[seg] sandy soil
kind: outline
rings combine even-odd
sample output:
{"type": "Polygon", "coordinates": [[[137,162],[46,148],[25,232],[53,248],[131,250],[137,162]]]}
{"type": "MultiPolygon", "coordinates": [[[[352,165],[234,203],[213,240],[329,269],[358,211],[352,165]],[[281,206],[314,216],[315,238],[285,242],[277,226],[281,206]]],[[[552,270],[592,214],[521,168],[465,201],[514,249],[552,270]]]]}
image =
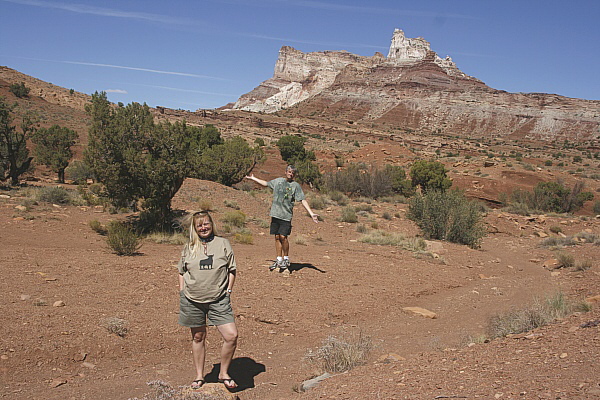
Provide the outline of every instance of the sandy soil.
{"type": "MultiPolygon", "coordinates": [[[[561,217],[525,218],[492,210],[486,218],[490,232],[478,250],[443,242],[430,243],[438,258],[421,257],[403,249],[362,243],[355,224],[339,222],[340,206],[319,210],[325,221],[315,225],[297,205],[291,242],[292,274],[267,271],[274,254],[274,242],[260,222],[268,220],[269,193],[263,190],[253,194],[204,181],[188,180],[173,202],[175,209],[196,209],[200,200],[211,201],[218,221],[230,210],[223,201],[236,202],[248,217],[247,227],[253,232],[253,244],[233,243],[240,270],[232,300],[241,337],[231,372],[240,385],[240,399],[305,399],[538,398],[600,398],[600,339],[598,326],[580,327],[600,318],[599,307],[524,335],[468,346],[469,338],[484,334],[491,315],[531,304],[535,297],[542,298],[561,291],[575,301],[600,293],[599,247],[588,243],[564,249],[580,260],[593,259],[593,268],[582,272],[571,269],[549,270],[542,265],[556,253],[540,246],[539,231],[550,234],[550,226],[561,226],[567,236],[586,230],[599,234],[598,220],[561,217]],[[376,344],[367,364],[328,379],[318,387],[302,394],[295,391],[299,384],[321,372],[304,358],[308,350],[319,348],[325,338],[361,331],[376,344]],[[429,319],[402,310],[413,305],[437,313],[437,318],[429,319]]],[[[127,399],[148,393],[146,382],[159,379],[176,386],[189,385],[193,377],[188,330],[177,325],[178,299],[176,262],[181,246],[145,242],[137,256],[120,257],[110,252],[103,237],[89,229],[89,220],[107,221],[126,217],[105,213],[95,208],[41,204],[25,212],[14,208],[22,202],[18,191],[3,191],[0,200],[0,254],[2,321],[0,328],[0,399],[127,399]],[[129,330],[125,338],[109,333],[105,326],[108,317],[126,319],[129,330]]],[[[359,218],[362,224],[415,237],[420,230],[405,218],[405,204],[374,203],[372,212],[359,218]],[[390,221],[381,217],[386,211],[394,216],[390,221]]],[[[218,368],[219,334],[213,329],[209,330],[208,379],[215,381],[218,368]]],[[[269,167],[262,166],[255,173],[270,180],[269,167]]]]}

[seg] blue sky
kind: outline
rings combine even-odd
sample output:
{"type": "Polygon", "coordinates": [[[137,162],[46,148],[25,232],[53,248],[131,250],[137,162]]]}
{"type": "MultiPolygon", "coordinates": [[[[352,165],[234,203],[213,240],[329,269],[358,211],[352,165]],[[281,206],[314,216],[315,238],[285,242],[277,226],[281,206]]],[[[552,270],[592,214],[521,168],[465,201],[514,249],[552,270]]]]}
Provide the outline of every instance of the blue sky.
{"type": "Polygon", "coordinates": [[[346,1],[336,0],[179,0],[161,1],[105,0],[101,1],[67,0],[0,0],[0,64],[48,82],[90,94],[96,91],[107,91],[111,102],[137,102],[189,110],[218,107],[234,101],[271,76],[281,46],[288,45],[304,51],[344,50],[368,57],[379,51],[386,56],[394,28],[403,29],[407,37],[424,37],[441,58],[450,55],[462,71],[480,79],[493,88],[514,92],[541,92],[600,101],[600,1],[596,0],[436,0],[407,1],[397,0],[346,1]]]}

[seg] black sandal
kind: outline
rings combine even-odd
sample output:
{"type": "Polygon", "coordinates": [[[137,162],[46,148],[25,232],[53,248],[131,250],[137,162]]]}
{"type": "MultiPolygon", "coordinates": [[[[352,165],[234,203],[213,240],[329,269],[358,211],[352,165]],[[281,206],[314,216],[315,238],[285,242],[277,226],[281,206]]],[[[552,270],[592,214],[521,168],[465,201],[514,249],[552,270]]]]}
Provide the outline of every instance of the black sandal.
{"type": "Polygon", "coordinates": [[[194,380],[190,386],[192,390],[197,390],[201,388],[204,384],[205,383],[204,379],[196,379],[198,380],[194,380]]]}

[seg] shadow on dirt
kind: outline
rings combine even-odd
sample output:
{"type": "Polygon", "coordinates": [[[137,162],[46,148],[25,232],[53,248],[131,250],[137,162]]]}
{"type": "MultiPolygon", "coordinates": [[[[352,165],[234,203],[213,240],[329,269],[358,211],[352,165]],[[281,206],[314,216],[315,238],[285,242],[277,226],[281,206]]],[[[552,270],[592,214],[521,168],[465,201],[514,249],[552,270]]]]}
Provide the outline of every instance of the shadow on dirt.
{"type": "MultiPolygon", "coordinates": [[[[253,359],[246,357],[242,357],[238,358],[234,358],[229,369],[231,375],[239,386],[230,392],[238,392],[255,387],[254,378],[261,373],[265,372],[266,368],[263,364],[255,362],[253,359]]],[[[218,364],[213,364],[213,368],[205,377],[206,382],[210,382],[214,383],[218,382],[218,376],[220,368],[220,363],[218,364]]]]}
{"type": "Polygon", "coordinates": [[[290,272],[294,272],[299,271],[305,268],[313,269],[321,273],[326,273],[326,271],[322,270],[315,266],[309,263],[291,263],[289,268],[290,272]]]}

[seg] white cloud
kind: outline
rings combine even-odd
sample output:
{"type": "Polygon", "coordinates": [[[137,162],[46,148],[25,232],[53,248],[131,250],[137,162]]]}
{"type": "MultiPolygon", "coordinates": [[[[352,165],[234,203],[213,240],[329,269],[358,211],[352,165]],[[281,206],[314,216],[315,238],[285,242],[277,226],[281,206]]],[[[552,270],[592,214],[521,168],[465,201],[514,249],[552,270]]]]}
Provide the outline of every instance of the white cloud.
{"type": "Polygon", "coordinates": [[[190,25],[198,23],[190,20],[171,17],[163,15],[140,12],[133,12],[93,6],[84,4],[70,3],[51,2],[36,0],[2,0],[2,1],[25,5],[48,8],[58,9],[78,13],[95,15],[109,17],[124,18],[149,21],[175,25],[190,25]]]}
{"type": "Polygon", "coordinates": [[[105,92],[108,93],[126,94],[128,94],[129,93],[125,90],[121,89],[106,89],[105,92]]]}

